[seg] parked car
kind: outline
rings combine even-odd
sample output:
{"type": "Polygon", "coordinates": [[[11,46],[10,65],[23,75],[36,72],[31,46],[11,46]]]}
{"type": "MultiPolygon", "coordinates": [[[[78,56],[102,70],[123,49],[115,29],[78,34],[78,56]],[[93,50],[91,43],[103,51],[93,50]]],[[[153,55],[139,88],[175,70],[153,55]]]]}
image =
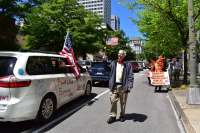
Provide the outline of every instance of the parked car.
{"type": "Polygon", "coordinates": [[[139,72],[140,70],[140,68],[138,67],[140,67],[138,62],[134,61],[128,61],[130,62],[132,66],[133,72],[139,72]]]}
{"type": "Polygon", "coordinates": [[[88,70],[91,66],[92,62],[93,61],[87,60],[79,60],[78,63],[80,66],[88,70]]]}
{"type": "Polygon", "coordinates": [[[91,74],[92,82],[94,83],[98,81],[99,82],[108,82],[110,78],[110,74],[111,70],[110,67],[110,63],[105,61],[99,61],[97,62],[92,62],[91,68],[89,70],[90,76],[91,74]]]}
{"type": "Polygon", "coordinates": [[[28,120],[36,119],[45,122],[49,120],[52,116],[56,110],[66,103],[82,95],[90,95],[92,88],[92,83],[91,78],[88,72],[84,69],[80,69],[81,73],[80,78],[76,79],[76,78],[72,72],[72,68],[68,63],[65,57],[55,54],[42,53],[36,52],[0,52],[0,121],[12,121],[12,122],[28,120]]]}

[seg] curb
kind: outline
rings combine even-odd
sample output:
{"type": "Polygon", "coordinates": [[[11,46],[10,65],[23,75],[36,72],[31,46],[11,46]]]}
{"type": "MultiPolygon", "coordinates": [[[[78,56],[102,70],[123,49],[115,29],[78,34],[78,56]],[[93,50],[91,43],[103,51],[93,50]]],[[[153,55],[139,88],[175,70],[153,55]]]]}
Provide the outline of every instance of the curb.
{"type": "Polygon", "coordinates": [[[196,132],[192,126],[183,110],[180,105],[173,93],[172,91],[168,92],[169,96],[169,98],[170,98],[175,109],[177,113],[178,117],[180,120],[183,126],[186,133],[196,133],[196,132]]]}

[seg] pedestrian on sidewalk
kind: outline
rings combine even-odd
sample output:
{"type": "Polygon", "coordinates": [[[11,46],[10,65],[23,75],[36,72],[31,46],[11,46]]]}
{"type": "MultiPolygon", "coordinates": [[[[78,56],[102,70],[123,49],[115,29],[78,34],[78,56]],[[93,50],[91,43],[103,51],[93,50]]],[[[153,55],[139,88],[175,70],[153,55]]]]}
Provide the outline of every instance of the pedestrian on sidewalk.
{"type": "Polygon", "coordinates": [[[175,63],[173,59],[170,59],[168,63],[167,69],[169,74],[170,81],[172,81],[173,74],[173,70],[174,66],[175,63]]]}
{"type": "Polygon", "coordinates": [[[182,69],[182,65],[179,61],[179,59],[176,59],[175,64],[173,70],[174,70],[173,74],[174,72],[174,79],[175,81],[179,81],[179,79],[180,73],[182,69]]]}
{"type": "Polygon", "coordinates": [[[111,66],[111,71],[109,83],[109,88],[111,92],[110,99],[111,105],[110,116],[108,120],[107,121],[108,124],[112,123],[116,121],[117,113],[117,104],[119,100],[120,102],[121,112],[119,118],[121,122],[125,121],[125,111],[128,94],[133,87],[134,76],[132,71],[132,67],[130,63],[126,62],[125,61],[126,51],[124,50],[119,50],[118,55],[118,57],[117,61],[112,61],[111,66]]]}

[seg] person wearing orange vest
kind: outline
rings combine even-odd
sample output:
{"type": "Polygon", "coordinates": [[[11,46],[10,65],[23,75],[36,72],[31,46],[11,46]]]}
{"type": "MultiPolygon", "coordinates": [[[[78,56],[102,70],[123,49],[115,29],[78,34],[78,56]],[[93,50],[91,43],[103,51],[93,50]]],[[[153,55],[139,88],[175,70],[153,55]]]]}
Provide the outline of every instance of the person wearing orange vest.
{"type": "Polygon", "coordinates": [[[155,72],[163,72],[164,67],[164,63],[165,59],[161,54],[157,60],[156,59],[155,66],[155,72]]]}
{"type": "MultiPolygon", "coordinates": [[[[165,63],[164,65],[165,61],[165,59],[161,54],[157,60],[156,59],[155,66],[155,72],[163,72],[165,68],[165,63]]],[[[159,88],[159,92],[161,90],[161,86],[155,86],[155,92],[157,92],[157,88],[159,88]]]]}

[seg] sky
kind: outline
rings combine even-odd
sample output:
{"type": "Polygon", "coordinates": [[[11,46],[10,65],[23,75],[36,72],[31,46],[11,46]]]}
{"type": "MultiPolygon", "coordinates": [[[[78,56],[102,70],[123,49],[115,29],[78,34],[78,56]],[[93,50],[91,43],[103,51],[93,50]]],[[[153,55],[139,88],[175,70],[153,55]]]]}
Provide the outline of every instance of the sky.
{"type": "Polygon", "coordinates": [[[136,15],[132,12],[129,10],[124,6],[118,2],[117,1],[119,0],[110,0],[112,1],[111,6],[112,4],[111,9],[111,15],[114,15],[119,17],[120,19],[120,29],[124,31],[126,35],[130,39],[134,37],[142,37],[142,35],[139,31],[139,30],[136,25],[132,22],[131,23],[131,19],[128,17],[136,18],[136,15]]]}

